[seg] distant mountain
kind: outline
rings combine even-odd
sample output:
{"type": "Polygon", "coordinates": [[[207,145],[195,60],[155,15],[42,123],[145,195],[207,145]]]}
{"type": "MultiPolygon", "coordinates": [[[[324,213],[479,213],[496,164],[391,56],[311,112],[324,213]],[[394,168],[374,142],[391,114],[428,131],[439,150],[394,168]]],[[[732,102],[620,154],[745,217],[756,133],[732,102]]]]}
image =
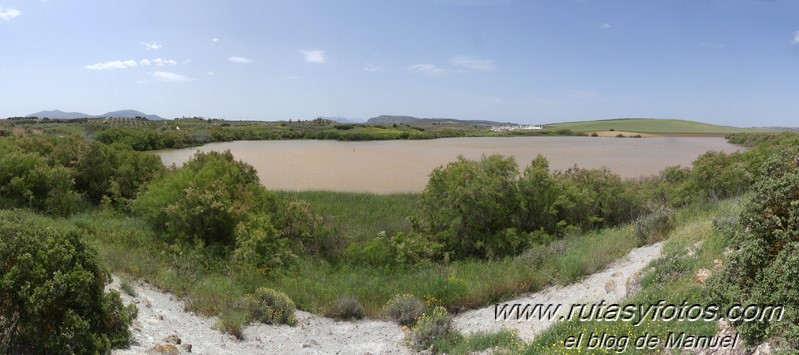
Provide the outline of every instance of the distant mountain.
{"type": "Polygon", "coordinates": [[[371,118],[365,123],[372,124],[383,124],[402,123],[406,124],[415,123],[448,123],[465,124],[488,125],[494,125],[509,124],[500,122],[485,120],[463,120],[447,118],[420,118],[409,116],[382,115],[380,116],[371,118]]]}
{"type": "Polygon", "coordinates": [[[45,117],[53,119],[66,119],[85,118],[89,118],[93,116],[87,114],[76,112],[65,112],[58,110],[53,110],[51,111],[42,111],[25,116],[26,117],[34,117],[43,118],[45,117]]]}
{"type": "Polygon", "coordinates": [[[363,119],[351,118],[340,117],[322,116],[317,117],[320,118],[334,121],[340,123],[362,123],[366,122],[363,119]]]}
{"type": "Polygon", "coordinates": [[[77,112],[65,112],[58,110],[54,110],[50,111],[42,111],[25,116],[28,117],[34,117],[56,119],[72,119],[87,118],[110,117],[121,117],[128,118],[143,117],[149,120],[163,120],[163,118],[157,115],[148,115],[139,111],[133,110],[124,110],[108,112],[102,115],[93,115],[77,112]]]}
{"type": "Polygon", "coordinates": [[[142,112],[134,110],[121,110],[117,111],[108,112],[102,115],[96,116],[97,117],[123,117],[127,118],[140,117],[144,117],[149,120],[162,120],[165,119],[157,115],[148,115],[142,112]]]}

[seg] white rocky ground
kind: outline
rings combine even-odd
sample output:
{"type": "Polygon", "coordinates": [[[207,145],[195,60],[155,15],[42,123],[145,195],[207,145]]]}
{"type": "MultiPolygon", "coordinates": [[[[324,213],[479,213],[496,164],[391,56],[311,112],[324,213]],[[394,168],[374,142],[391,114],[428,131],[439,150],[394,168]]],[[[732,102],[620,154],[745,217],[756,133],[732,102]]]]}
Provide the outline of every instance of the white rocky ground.
{"type": "Polygon", "coordinates": [[[503,302],[509,304],[546,304],[561,305],[554,319],[550,320],[543,319],[517,320],[513,319],[503,320],[495,320],[494,306],[464,312],[455,317],[455,328],[466,334],[480,331],[487,332],[494,332],[503,328],[516,329],[523,340],[529,340],[550,326],[562,316],[566,315],[572,304],[594,304],[604,300],[607,303],[617,303],[626,297],[629,289],[630,293],[636,292],[639,287],[637,279],[639,272],[651,261],[661,256],[662,244],[657,243],[652,245],[634,249],[625,257],[613,262],[604,270],[585,277],[576,283],[564,286],[552,286],[535,293],[524,295],[516,299],[503,302]]]}
{"type": "MultiPolygon", "coordinates": [[[[136,297],[131,297],[121,292],[124,303],[135,303],[139,310],[138,317],[133,326],[133,344],[129,349],[117,350],[113,354],[138,354],[150,352],[157,344],[174,346],[182,353],[188,352],[184,344],[191,344],[191,353],[196,354],[397,354],[407,354],[412,352],[403,345],[404,334],[399,326],[394,323],[375,320],[363,320],[354,322],[338,321],[297,310],[297,325],[293,327],[282,325],[278,326],[255,323],[245,328],[244,339],[240,341],[214,328],[217,317],[207,318],[184,310],[184,303],[173,296],[148,285],[136,284],[136,297]],[[172,335],[176,335],[181,341],[180,345],[165,340],[172,335]]],[[[119,281],[115,280],[109,287],[119,290],[119,281]]]]}
{"type": "MultiPolygon", "coordinates": [[[[207,318],[184,310],[183,302],[171,295],[146,284],[136,284],[136,297],[131,297],[121,292],[124,303],[134,303],[139,308],[139,315],[133,326],[133,341],[130,349],[116,350],[113,354],[138,354],[152,352],[156,344],[185,353],[189,351],[196,354],[407,354],[413,352],[403,344],[405,335],[400,327],[393,323],[379,320],[363,320],[355,322],[336,321],[297,310],[298,326],[252,324],[244,329],[244,340],[240,341],[215,329],[216,317],[207,318]],[[179,337],[181,344],[174,344],[179,337]]],[[[635,249],[626,257],[614,262],[605,270],[589,276],[576,283],[566,286],[553,286],[536,293],[526,295],[506,303],[555,303],[564,305],[561,309],[567,309],[573,303],[617,302],[625,297],[627,280],[654,259],[661,255],[661,244],[635,249]]],[[[495,331],[505,327],[518,329],[521,337],[527,341],[550,325],[552,321],[494,321],[494,306],[465,312],[455,317],[455,327],[466,334],[478,331],[495,331]]],[[[119,281],[115,279],[110,288],[119,289],[119,281]]]]}

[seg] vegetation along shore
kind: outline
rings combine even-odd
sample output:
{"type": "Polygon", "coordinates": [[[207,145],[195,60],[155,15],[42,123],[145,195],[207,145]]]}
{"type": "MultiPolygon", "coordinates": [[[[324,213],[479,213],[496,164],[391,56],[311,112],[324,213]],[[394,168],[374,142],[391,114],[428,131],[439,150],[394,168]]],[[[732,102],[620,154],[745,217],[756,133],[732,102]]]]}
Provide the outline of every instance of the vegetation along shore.
{"type": "Polygon", "coordinates": [[[639,327],[623,321],[567,321],[554,326],[528,343],[509,331],[463,335],[452,326],[452,315],[505,300],[552,285],[565,285],[597,271],[637,247],[666,240],[665,253],[640,280],[641,290],[630,302],[716,303],[725,308],[736,303],[785,304],[787,315],[781,321],[732,323],[748,347],[767,341],[779,349],[796,350],[799,296],[792,286],[796,279],[799,182],[799,134],[783,132],[733,132],[698,126],[690,133],[728,134],[729,141],[748,148],[734,153],[706,152],[689,167],[667,167],[655,176],[626,180],[606,169],[551,169],[545,156],[523,163],[496,154],[473,160],[462,158],[433,170],[421,193],[379,195],[359,193],[270,191],[261,184],[255,169],[226,152],[198,153],[182,167],[164,167],[158,157],[141,151],[244,139],[409,139],[498,134],[579,134],[608,129],[639,133],[680,134],[647,122],[557,126],[532,133],[489,132],[481,125],[411,124],[340,124],[323,121],[244,123],[190,119],[169,121],[84,119],[75,121],[11,120],[0,123],[0,329],[0,353],[100,352],[128,346],[137,308],[123,303],[117,291],[104,291],[113,274],[146,282],[182,298],[188,311],[220,317],[215,327],[240,339],[249,322],[296,325],[295,308],[336,319],[385,318],[409,327],[408,347],[456,354],[492,348],[531,353],[565,351],[563,337],[582,332],[667,334],[680,331],[709,336],[717,333],[717,323],[643,321],[639,327]],[[712,270],[712,276],[695,282],[697,271],[712,270]]]}

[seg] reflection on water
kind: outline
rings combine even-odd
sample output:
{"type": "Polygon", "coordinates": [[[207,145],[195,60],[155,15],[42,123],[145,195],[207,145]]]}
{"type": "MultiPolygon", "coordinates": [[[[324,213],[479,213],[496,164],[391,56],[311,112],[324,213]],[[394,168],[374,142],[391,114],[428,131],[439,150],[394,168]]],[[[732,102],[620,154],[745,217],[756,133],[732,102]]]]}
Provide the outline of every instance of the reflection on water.
{"type": "Polygon", "coordinates": [[[669,137],[636,139],[622,138],[564,137],[482,137],[478,138],[452,138],[429,140],[350,142],[306,140],[242,141],[208,144],[201,147],[158,152],[165,164],[183,164],[197,150],[231,151],[236,158],[245,161],[256,168],[262,183],[268,188],[278,190],[327,190],[382,193],[422,191],[427,181],[429,173],[436,167],[454,160],[460,155],[477,160],[481,155],[500,154],[514,157],[522,170],[538,154],[548,157],[552,169],[563,170],[575,165],[588,168],[606,167],[626,178],[655,174],[666,166],[675,165],[688,166],[698,156],[707,151],[714,150],[730,152],[740,149],[720,138],[669,137]]]}

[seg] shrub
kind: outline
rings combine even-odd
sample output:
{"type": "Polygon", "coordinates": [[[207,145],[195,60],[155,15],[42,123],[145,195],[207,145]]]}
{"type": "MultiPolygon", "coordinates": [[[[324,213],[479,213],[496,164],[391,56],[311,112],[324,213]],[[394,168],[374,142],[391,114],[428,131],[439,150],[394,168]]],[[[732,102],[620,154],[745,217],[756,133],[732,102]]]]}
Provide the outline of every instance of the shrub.
{"type": "Polygon", "coordinates": [[[445,308],[439,306],[424,314],[418,319],[416,324],[413,328],[410,337],[411,346],[416,349],[420,350],[428,348],[435,340],[445,338],[453,333],[452,318],[445,308]]]}
{"type": "Polygon", "coordinates": [[[520,208],[517,214],[517,219],[516,223],[521,230],[534,231],[543,229],[549,233],[555,234],[558,220],[556,210],[552,208],[559,195],[559,191],[556,180],[550,172],[548,160],[539,154],[525,170],[523,174],[517,183],[520,203],[520,208]]]}
{"type": "Polygon", "coordinates": [[[746,191],[752,183],[752,174],[748,171],[740,153],[735,153],[727,154],[723,152],[711,151],[702,155],[694,161],[691,173],[691,182],[700,195],[706,199],[718,200],[739,195],[746,191]]]}
{"type": "Polygon", "coordinates": [[[402,295],[397,295],[387,302],[384,308],[385,314],[392,320],[401,325],[410,326],[416,323],[417,318],[424,312],[425,306],[423,302],[415,296],[407,294],[402,295]]]}
{"type": "Polygon", "coordinates": [[[402,232],[392,236],[390,241],[392,250],[398,263],[413,264],[425,261],[430,261],[441,258],[445,253],[444,246],[440,243],[427,236],[415,231],[402,232]]]}
{"type": "Polygon", "coordinates": [[[269,216],[262,213],[257,213],[246,216],[246,219],[238,224],[234,231],[234,237],[236,241],[236,248],[233,253],[233,262],[251,266],[268,271],[272,269],[281,267],[290,263],[297,257],[290,251],[287,238],[281,238],[270,222],[269,216]]]}
{"type": "Polygon", "coordinates": [[[121,290],[126,294],[134,298],[137,294],[135,288],[131,283],[128,278],[122,278],[120,281],[120,290],[121,290]]]}
{"type": "Polygon", "coordinates": [[[243,327],[247,320],[247,315],[245,311],[239,310],[230,310],[230,311],[223,313],[218,321],[216,322],[215,327],[219,330],[234,336],[236,339],[241,340],[244,338],[243,333],[243,327]]]}
{"type": "Polygon", "coordinates": [[[213,152],[197,153],[185,166],[150,184],[134,203],[134,210],[150,222],[169,239],[205,245],[213,245],[231,247],[235,244],[234,229],[252,211],[275,211],[276,197],[264,189],[260,184],[254,168],[240,161],[235,161],[231,153],[227,151],[223,153],[213,152]]]}
{"type": "Polygon", "coordinates": [[[352,319],[361,319],[364,315],[364,309],[356,297],[349,295],[344,295],[337,298],[332,304],[328,312],[328,316],[337,319],[347,320],[352,319]]]}
{"type": "Polygon", "coordinates": [[[230,152],[220,152],[197,153],[184,167],[172,171],[163,178],[152,183],[134,202],[133,210],[153,225],[167,241],[183,244],[194,245],[199,249],[207,247],[221,255],[232,255],[235,261],[246,263],[257,268],[270,269],[286,265],[293,258],[294,252],[311,254],[319,252],[327,231],[323,224],[324,220],[312,212],[310,205],[302,201],[283,201],[275,194],[262,186],[253,167],[240,161],[236,161],[230,152]]]}
{"type": "Polygon", "coordinates": [[[799,272],[796,267],[799,263],[799,190],[799,157],[785,156],[774,158],[764,164],[763,169],[769,172],[768,177],[755,184],[753,193],[746,201],[738,221],[739,225],[734,231],[721,223],[721,232],[727,231],[732,252],[722,272],[708,281],[708,293],[711,300],[725,305],[738,304],[785,305],[785,314],[781,320],[747,322],[739,321],[733,323],[743,338],[750,344],[756,344],[766,338],[783,338],[788,340],[788,346],[795,350],[799,349],[799,329],[796,322],[799,317],[799,289],[797,283],[799,272]]]}
{"type": "Polygon", "coordinates": [[[380,231],[377,236],[363,243],[353,243],[348,246],[345,252],[345,260],[352,262],[354,264],[367,265],[375,267],[380,267],[393,264],[398,260],[392,240],[387,237],[385,231],[380,231]]]}
{"type": "Polygon", "coordinates": [[[640,246],[666,239],[669,233],[675,226],[673,211],[665,206],[660,206],[653,212],[645,216],[637,218],[634,222],[634,235],[640,246]]]}
{"type": "Polygon", "coordinates": [[[267,324],[287,324],[292,326],[296,323],[295,308],[295,304],[285,293],[267,288],[263,287],[256,290],[253,294],[248,296],[245,301],[248,310],[252,319],[267,324]]]}
{"type": "Polygon", "coordinates": [[[0,353],[88,353],[107,352],[111,348],[126,346],[130,337],[129,327],[138,312],[134,305],[123,306],[117,291],[104,292],[104,287],[110,280],[110,276],[99,263],[97,253],[85,242],[77,228],[71,225],[16,210],[1,210],[0,215],[0,304],[0,322],[13,323],[1,332],[10,335],[10,339],[0,339],[0,353]]]}
{"type": "Polygon", "coordinates": [[[24,153],[17,150],[10,150],[1,149],[0,154],[0,167],[0,194],[2,198],[17,207],[26,207],[53,215],[64,216],[69,215],[77,209],[81,202],[81,198],[74,189],[71,171],[65,167],[59,166],[52,167],[48,165],[46,159],[35,153],[24,153]]]}
{"type": "Polygon", "coordinates": [[[504,158],[498,155],[492,155],[477,161],[471,161],[461,157],[445,166],[437,168],[431,173],[429,181],[420,198],[420,207],[423,224],[423,234],[430,235],[457,259],[472,257],[484,257],[490,254],[503,255],[522,250],[524,245],[506,244],[495,235],[513,225],[513,213],[518,207],[515,178],[518,174],[517,166],[513,158],[504,158]]]}

